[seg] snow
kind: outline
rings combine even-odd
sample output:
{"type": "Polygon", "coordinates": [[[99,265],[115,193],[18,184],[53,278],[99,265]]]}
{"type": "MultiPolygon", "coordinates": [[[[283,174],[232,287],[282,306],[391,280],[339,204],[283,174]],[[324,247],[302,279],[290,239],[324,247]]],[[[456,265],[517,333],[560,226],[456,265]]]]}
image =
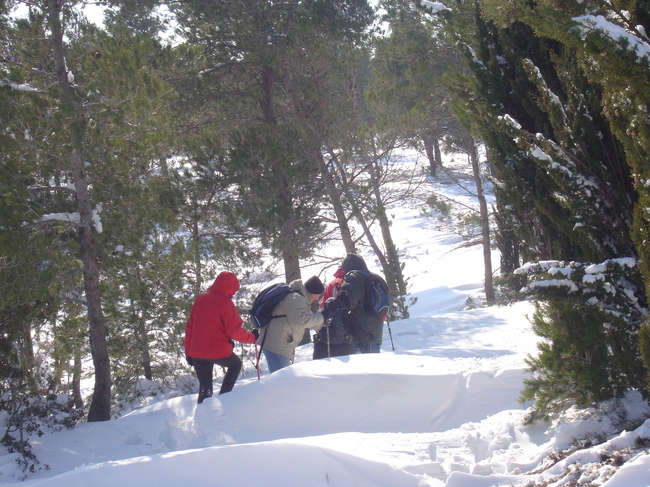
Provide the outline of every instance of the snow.
{"type": "MultiPolygon", "coordinates": [[[[299,347],[295,364],[270,375],[265,369],[260,380],[249,366],[231,393],[210,398],[197,407],[197,394],[164,398],[108,422],[78,424],[74,429],[47,433],[31,440],[36,456],[51,469],[38,471],[22,482],[12,455],[0,453],[0,485],[55,487],[136,485],[145,486],[221,485],[376,487],[472,487],[552,485],[602,485],[606,487],[641,487],[650,485],[650,455],[636,446],[650,437],[650,407],[635,391],[607,406],[604,411],[571,409],[554,421],[526,423],[531,405],[517,402],[526,376],[525,357],[536,352],[537,338],[528,319],[534,308],[528,301],[501,307],[467,306],[481,301],[483,276],[482,247],[460,245],[464,242],[449,228],[413,202],[405,201],[391,211],[393,230],[416,303],[410,307],[411,317],[386,326],[381,353],[311,361],[312,345],[299,347]],[[549,453],[570,448],[576,439],[603,437],[603,443],[569,452],[554,464],[548,461],[549,453]],[[629,462],[618,469],[601,461],[606,456],[622,451],[633,452],[629,462]],[[617,419],[637,420],[635,430],[617,433],[617,419]]],[[[434,188],[460,200],[459,189],[443,179],[423,186],[427,194],[434,188]]],[[[378,267],[369,254],[364,255],[371,269],[378,267]]],[[[495,269],[499,255],[493,256],[495,269]]]]}
{"type": "Polygon", "coordinates": [[[601,15],[585,15],[573,18],[578,25],[583,39],[592,32],[597,31],[618,45],[627,49],[635,53],[638,58],[647,64],[650,59],[650,44],[635,34],[627,31],[625,28],[607,19],[601,15]]]}
{"type": "Polygon", "coordinates": [[[421,6],[426,7],[424,8],[428,9],[431,14],[436,14],[440,12],[445,10],[449,10],[446,6],[439,2],[434,2],[427,0],[422,0],[421,2],[421,6]]]}

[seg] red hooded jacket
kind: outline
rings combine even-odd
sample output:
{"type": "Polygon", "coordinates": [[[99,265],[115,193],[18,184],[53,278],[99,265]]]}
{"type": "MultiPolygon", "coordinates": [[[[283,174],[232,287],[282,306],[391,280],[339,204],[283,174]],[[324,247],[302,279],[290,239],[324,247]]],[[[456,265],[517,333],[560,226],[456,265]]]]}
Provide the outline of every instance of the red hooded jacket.
{"type": "Polygon", "coordinates": [[[229,357],[233,351],[233,345],[231,339],[244,343],[255,343],[255,336],[242,328],[243,322],[232,300],[235,293],[240,287],[239,281],[233,273],[223,272],[218,275],[209,291],[199,296],[194,303],[186,326],[184,346],[186,355],[193,358],[214,359],[229,357]]]}
{"type": "Polygon", "coordinates": [[[335,297],[340,289],[343,279],[342,279],[346,272],[342,267],[339,267],[334,274],[334,279],[328,283],[323,294],[319,307],[323,308],[327,299],[331,297],[335,297]]]}

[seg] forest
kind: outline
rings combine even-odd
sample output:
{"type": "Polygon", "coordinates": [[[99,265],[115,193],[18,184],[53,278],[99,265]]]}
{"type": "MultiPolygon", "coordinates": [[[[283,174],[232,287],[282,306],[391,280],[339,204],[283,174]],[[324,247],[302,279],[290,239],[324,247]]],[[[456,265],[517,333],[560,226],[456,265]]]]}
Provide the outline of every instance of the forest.
{"type": "Polygon", "coordinates": [[[650,353],[647,300],[650,289],[650,37],[650,3],[634,0],[378,0],[179,0],[173,1],[1,0],[0,5],[0,408],[4,422],[2,443],[30,455],[22,435],[47,415],[68,421],[106,421],[115,416],[120,398],[130,393],[136,380],[172,381],[182,365],[182,337],[191,303],[223,268],[236,273],[244,285],[236,300],[244,315],[258,289],[274,278],[298,279],[305,261],[334,266],[319,255],[319,244],[338,239],[349,253],[366,246],[373,250],[394,298],[391,318],[408,317],[408,287],[391,234],[389,204],[402,196],[391,191],[391,181],[410,176],[391,163],[391,154],[408,147],[426,154],[430,179],[443,172],[442,152],[465,152],[472,166],[480,209],[470,238],[483,242],[485,257],[485,293],[488,304],[527,298],[537,300],[533,326],[545,344],[529,365],[534,374],[522,394],[542,415],[619,396],[632,389],[649,392],[650,353]],[[91,399],[82,397],[80,383],[89,374],[95,382],[91,399]],[[496,204],[487,206],[480,182],[491,181],[496,204]],[[498,272],[489,266],[491,249],[498,249],[502,259],[498,272]],[[102,8],[102,22],[88,18],[90,6],[102,8]],[[280,263],[284,275],[274,275],[270,262],[280,263]]]}

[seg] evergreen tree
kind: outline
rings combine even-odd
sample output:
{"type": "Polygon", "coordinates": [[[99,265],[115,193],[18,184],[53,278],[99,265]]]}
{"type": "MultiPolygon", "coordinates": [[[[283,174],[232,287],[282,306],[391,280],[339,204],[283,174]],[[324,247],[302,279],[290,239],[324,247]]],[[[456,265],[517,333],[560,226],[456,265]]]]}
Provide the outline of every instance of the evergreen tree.
{"type": "MultiPolygon", "coordinates": [[[[287,2],[279,3],[242,0],[237,2],[216,2],[208,7],[202,2],[185,1],[178,5],[177,13],[189,43],[202,45],[209,65],[203,74],[212,84],[211,94],[217,99],[222,112],[227,115],[231,134],[222,134],[222,146],[229,152],[228,167],[223,169],[228,175],[239,174],[238,184],[243,197],[238,199],[238,210],[242,217],[259,225],[257,229],[276,255],[284,260],[286,280],[300,277],[299,259],[310,255],[321,234],[319,221],[314,219],[323,190],[317,182],[318,164],[298,141],[291,140],[299,130],[292,125],[289,111],[291,106],[285,94],[293,87],[286,85],[293,73],[302,68],[292,56],[296,51],[307,50],[329,36],[342,35],[363,25],[369,9],[365,2],[287,2]],[[258,219],[257,188],[265,188],[264,197],[270,205],[265,219],[258,219]],[[257,177],[251,178],[251,167],[258,163],[257,177]],[[270,166],[259,168],[259,160],[270,166]]],[[[305,86],[298,86],[299,93],[304,93],[305,86]]]]}
{"type": "MultiPolygon", "coordinates": [[[[577,262],[599,262],[620,257],[637,257],[630,233],[635,195],[631,184],[630,171],[619,142],[612,136],[609,123],[601,108],[605,96],[601,86],[590,80],[575,62],[576,48],[535,33],[530,26],[511,17],[502,24],[496,24],[481,15],[497,4],[468,1],[457,3],[454,11],[442,13],[447,34],[464,54],[470,74],[450,76],[450,87],[458,100],[457,111],[464,125],[485,142],[493,169],[501,235],[499,241],[517,247],[502,249],[502,258],[537,260],[561,259],[577,262]]],[[[585,379],[581,391],[571,398],[579,402],[587,396],[601,399],[619,394],[626,387],[638,387],[639,358],[636,346],[636,335],[642,314],[633,312],[637,306],[645,306],[645,296],[632,284],[628,292],[635,296],[632,302],[625,301],[623,294],[617,295],[628,319],[603,323],[603,317],[589,308],[594,305],[583,294],[538,296],[548,304],[540,308],[536,323],[546,322],[547,327],[538,326],[538,331],[557,341],[542,351],[532,368],[539,373],[539,382],[528,390],[538,401],[538,408],[545,409],[553,399],[559,403],[571,397],[572,381],[578,377],[585,379]],[[608,371],[596,380],[586,379],[578,362],[564,361],[564,376],[556,374],[560,370],[549,366],[558,357],[580,349],[580,333],[564,333],[573,327],[586,331],[606,326],[609,331],[597,337],[606,344],[604,354],[593,354],[593,371],[608,371]],[[585,319],[575,324],[574,315],[568,311],[570,301],[584,313],[585,319]]],[[[622,269],[628,282],[638,284],[635,266],[622,269]]],[[[503,262],[502,269],[517,269],[521,261],[503,262]]],[[[606,299],[606,291],[600,290],[594,299],[606,299]]]]}
{"type": "MultiPolygon", "coordinates": [[[[29,224],[24,226],[30,241],[43,241],[49,246],[33,255],[52,268],[58,287],[50,288],[58,306],[65,306],[70,314],[76,314],[61,296],[84,298],[87,303],[97,384],[88,420],[110,419],[111,372],[106,334],[111,332],[112,323],[106,321],[101,298],[98,263],[101,258],[105,278],[111,279],[110,255],[128,232],[127,227],[118,227],[119,217],[138,212],[143,216],[146,209],[129,206],[131,195],[152,188],[150,175],[169,151],[168,111],[170,90],[157,78],[151,65],[157,54],[152,42],[124,35],[118,39],[101,33],[91,25],[81,22],[67,31],[64,44],[63,31],[75,5],[71,3],[53,4],[42,10],[33,8],[29,18],[17,20],[12,36],[15,54],[23,71],[15,74],[19,85],[30,89],[14,89],[11,93],[13,106],[17,107],[12,114],[11,124],[30,136],[18,139],[16,146],[26,179],[20,181],[24,208],[30,209],[22,215],[12,210],[11,217],[29,224]],[[52,32],[54,58],[39,39],[45,39],[47,28],[52,32]],[[55,249],[57,258],[47,256],[55,249]]],[[[80,346],[68,354],[78,364],[80,346]]],[[[152,218],[160,215],[151,212],[152,218]]]]}
{"type": "Polygon", "coordinates": [[[373,72],[369,90],[369,99],[381,129],[396,131],[400,139],[425,152],[429,161],[429,175],[435,178],[438,169],[442,167],[441,144],[444,138],[459,133],[460,127],[451,113],[449,93],[441,78],[448,69],[458,67],[459,59],[457,52],[435,33],[437,27],[429,21],[426,16],[408,0],[382,2],[384,13],[381,19],[388,24],[388,35],[374,38],[373,72]]]}
{"type": "Polygon", "coordinates": [[[586,408],[594,402],[622,396],[628,389],[643,389],[644,374],[637,355],[630,346],[630,331],[645,318],[646,310],[636,296],[642,288],[640,274],[629,271],[636,266],[635,259],[611,259],[600,264],[587,266],[576,262],[547,261],[522,268],[519,273],[527,275],[530,281],[525,292],[544,301],[539,303],[532,321],[535,332],[544,340],[538,344],[540,353],[536,357],[529,356],[527,361],[533,374],[526,382],[521,399],[536,401],[536,414],[546,414],[562,410],[572,405],[586,408]]]}
{"type": "MultiPolygon", "coordinates": [[[[618,172],[628,188],[628,193],[638,198],[634,211],[634,221],[631,226],[633,240],[640,259],[639,267],[644,277],[646,296],[650,290],[650,268],[648,264],[648,246],[650,227],[646,210],[649,192],[646,183],[648,172],[648,149],[650,141],[650,125],[646,116],[650,97],[650,77],[648,73],[648,60],[650,55],[643,46],[648,42],[647,30],[650,26],[650,7],[647,2],[612,2],[601,0],[557,2],[545,0],[534,3],[523,3],[514,9],[505,9],[491,1],[486,2],[486,12],[499,22],[509,22],[512,18],[531,26],[537,34],[558,40],[574,54],[574,64],[590,82],[599,87],[600,97],[599,103],[608,128],[603,133],[606,139],[613,136],[622,146],[627,166],[618,172]]],[[[641,335],[641,346],[645,359],[646,369],[650,370],[650,343],[648,329],[643,329],[641,335]]]]}
{"type": "MultiPolygon", "coordinates": [[[[525,260],[561,258],[595,261],[623,255],[634,255],[629,236],[632,204],[626,166],[616,142],[608,134],[607,124],[598,106],[600,90],[571,67],[572,52],[566,52],[557,43],[534,35],[526,26],[517,23],[504,30],[486,22],[477,13],[474,17],[479,38],[478,45],[464,47],[472,75],[453,77],[450,84],[466,111],[465,120],[486,143],[489,159],[495,173],[495,192],[501,217],[509,216],[510,226],[521,241],[519,252],[525,260]]],[[[507,268],[515,267],[520,263],[510,263],[507,268]]]]}

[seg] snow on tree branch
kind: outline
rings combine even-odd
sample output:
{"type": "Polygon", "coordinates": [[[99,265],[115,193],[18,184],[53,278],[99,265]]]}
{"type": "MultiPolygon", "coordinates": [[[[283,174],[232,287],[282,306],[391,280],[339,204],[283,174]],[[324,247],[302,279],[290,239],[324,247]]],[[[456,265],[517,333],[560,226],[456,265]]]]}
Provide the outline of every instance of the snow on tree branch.
{"type": "Polygon", "coordinates": [[[610,39],[622,49],[629,49],[636,54],[639,59],[644,59],[647,64],[650,58],[650,44],[649,44],[624,28],[608,20],[603,15],[583,15],[572,19],[578,24],[578,28],[581,32],[581,38],[584,40],[590,33],[599,32],[605,37],[610,39]]]}
{"type": "Polygon", "coordinates": [[[420,5],[428,9],[429,9],[432,14],[436,14],[437,13],[446,10],[450,10],[442,4],[443,3],[428,1],[430,0],[422,0],[420,5]]]}
{"type": "MultiPolygon", "coordinates": [[[[77,212],[70,213],[52,213],[41,216],[41,221],[52,221],[57,222],[72,223],[76,225],[80,225],[80,214],[77,212]]],[[[101,205],[97,205],[94,211],[93,209],[92,225],[98,233],[102,233],[103,228],[100,216],[102,209],[101,205]]]]}

